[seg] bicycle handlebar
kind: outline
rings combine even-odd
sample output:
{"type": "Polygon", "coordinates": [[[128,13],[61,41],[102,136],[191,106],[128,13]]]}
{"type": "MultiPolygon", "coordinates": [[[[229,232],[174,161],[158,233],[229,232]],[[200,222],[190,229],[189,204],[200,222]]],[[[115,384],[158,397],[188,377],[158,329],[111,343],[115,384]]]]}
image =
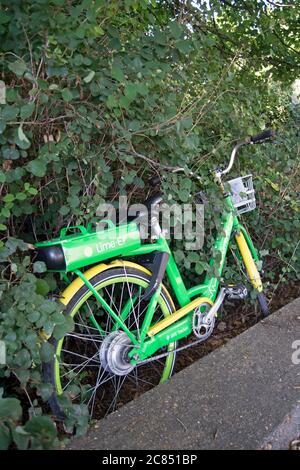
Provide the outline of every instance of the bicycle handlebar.
{"type": "Polygon", "coordinates": [[[263,141],[272,137],[275,137],[276,133],[275,130],[269,129],[268,129],[254,136],[251,136],[250,138],[250,142],[253,143],[257,143],[263,141]]]}
{"type": "Polygon", "coordinates": [[[233,149],[231,155],[229,164],[225,170],[219,171],[217,173],[218,176],[221,177],[226,174],[230,171],[233,165],[235,160],[236,154],[239,148],[244,145],[259,143],[264,141],[270,138],[275,136],[276,134],[275,130],[269,129],[268,129],[254,136],[251,136],[242,141],[238,142],[233,149]]]}

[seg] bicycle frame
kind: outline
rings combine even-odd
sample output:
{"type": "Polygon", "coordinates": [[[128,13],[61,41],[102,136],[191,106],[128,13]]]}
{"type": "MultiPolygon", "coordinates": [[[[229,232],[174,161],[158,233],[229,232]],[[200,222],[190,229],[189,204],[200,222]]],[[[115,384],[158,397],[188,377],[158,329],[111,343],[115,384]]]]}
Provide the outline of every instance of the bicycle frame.
{"type": "MultiPolygon", "coordinates": [[[[203,303],[213,304],[218,293],[220,282],[232,234],[234,234],[243,260],[252,283],[260,292],[262,288],[259,274],[255,262],[259,261],[258,256],[250,237],[245,229],[239,222],[230,195],[224,195],[229,211],[223,216],[221,233],[217,237],[214,244],[214,249],[220,253],[221,257],[217,267],[218,275],[210,277],[206,274],[203,284],[196,285],[187,290],[166,239],[161,235],[155,243],[141,245],[139,248],[126,252],[126,257],[148,254],[157,251],[169,253],[169,258],[166,268],[166,274],[178,304],[181,308],[171,315],[158,323],[150,327],[161,289],[161,284],[150,300],[138,337],[126,327],[123,320],[127,312],[121,312],[120,317],[116,314],[78,268],[75,272],[92,292],[95,297],[120,328],[128,335],[134,346],[129,355],[133,364],[145,359],[155,353],[158,349],[187,336],[192,332],[192,312],[203,303]]],[[[215,261],[212,257],[209,265],[214,267],[215,261]]],[[[95,317],[90,320],[97,326],[95,317]]]]}

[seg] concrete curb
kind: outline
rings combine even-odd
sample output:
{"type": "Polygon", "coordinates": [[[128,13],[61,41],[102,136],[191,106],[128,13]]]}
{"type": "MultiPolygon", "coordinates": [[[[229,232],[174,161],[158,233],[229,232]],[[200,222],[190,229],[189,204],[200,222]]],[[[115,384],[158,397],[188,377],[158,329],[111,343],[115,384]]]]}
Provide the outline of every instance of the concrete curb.
{"type": "Polygon", "coordinates": [[[177,374],[166,383],[155,388],[99,422],[96,428],[92,428],[85,437],[73,440],[67,448],[72,449],[103,449],[107,450],[122,449],[257,449],[269,445],[287,446],[287,438],[291,433],[291,427],[287,425],[286,417],[300,402],[300,364],[292,363],[292,345],[296,340],[300,340],[300,298],[299,298],[235,338],[225,345],[209,354],[177,374]],[[281,441],[278,433],[272,434],[284,420],[286,424],[280,429],[281,441]]]}

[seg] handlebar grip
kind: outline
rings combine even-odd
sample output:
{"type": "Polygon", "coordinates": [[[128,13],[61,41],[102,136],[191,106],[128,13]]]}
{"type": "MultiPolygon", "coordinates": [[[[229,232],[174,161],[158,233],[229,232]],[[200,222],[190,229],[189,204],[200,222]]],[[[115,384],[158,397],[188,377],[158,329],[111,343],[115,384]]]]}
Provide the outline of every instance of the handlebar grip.
{"type": "Polygon", "coordinates": [[[250,137],[250,141],[253,143],[261,142],[262,141],[275,136],[276,134],[275,130],[269,129],[268,129],[254,136],[252,136],[250,137]]]}

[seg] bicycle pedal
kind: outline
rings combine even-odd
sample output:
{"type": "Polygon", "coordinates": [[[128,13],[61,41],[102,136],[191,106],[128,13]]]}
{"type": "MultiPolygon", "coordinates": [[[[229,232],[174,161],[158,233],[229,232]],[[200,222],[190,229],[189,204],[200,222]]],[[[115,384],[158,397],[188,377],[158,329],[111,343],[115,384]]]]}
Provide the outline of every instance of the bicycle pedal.
{"type": "Polygon", "coordinates": [[[225,289],[225,293],[228,299],[244,299],[247,297],[248,293],[246,286],[245,286],[242,284],[239,284],[235,285],[228,285],[224,286],[225,289]]]}

